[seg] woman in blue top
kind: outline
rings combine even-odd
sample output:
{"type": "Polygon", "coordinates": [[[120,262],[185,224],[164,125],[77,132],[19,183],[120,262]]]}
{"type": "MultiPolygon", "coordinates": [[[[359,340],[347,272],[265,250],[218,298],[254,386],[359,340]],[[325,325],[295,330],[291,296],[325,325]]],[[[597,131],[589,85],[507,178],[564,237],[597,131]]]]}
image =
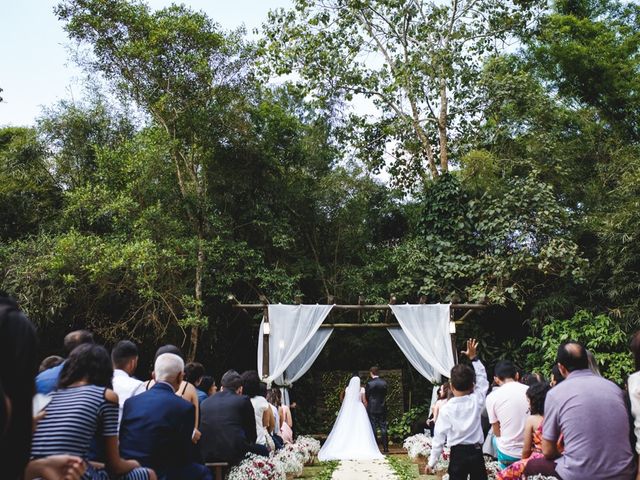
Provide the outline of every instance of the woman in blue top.
{"type": "Polygon", "coordinates": [[[89,465],[83,479],[100,480],[111,478],[120,478],[128,480],[156,480],[156,476],[152,469],[141,468],[137,461],[122,459],[119,454],[118,441],[118,397],[110,388],[113,371],[109,355],[104,347],[92,344],[85,344],[77,347],[70,355],[65,363],[60,376],[57,390],[52,393],[50,402],[45,409],[45,416],[38,424],[33,436],[31,454],[34,459],[60,454],[76,455],[87,460],[91,442],[95,435],[101,437],[103,441],[106,464],[106,470],[99,470],[89,465]]]}

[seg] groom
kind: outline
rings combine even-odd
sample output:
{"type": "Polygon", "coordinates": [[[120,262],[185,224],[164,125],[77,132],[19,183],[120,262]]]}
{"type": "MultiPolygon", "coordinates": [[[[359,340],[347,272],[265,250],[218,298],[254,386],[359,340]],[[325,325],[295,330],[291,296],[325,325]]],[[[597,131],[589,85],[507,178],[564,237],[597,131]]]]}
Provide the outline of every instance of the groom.
{"type": "Polygon", "coordinates": [[[379,377],[379,368],[375,366],[369,369],[370,378],[365,387],[365,396],[367,403],[367,411],[372,427],[377,442],[377,429],[380,428],[383,446],[383,452],[388,454],[387,417],[386,399],[387,389],[387,382],[379,377]]]}

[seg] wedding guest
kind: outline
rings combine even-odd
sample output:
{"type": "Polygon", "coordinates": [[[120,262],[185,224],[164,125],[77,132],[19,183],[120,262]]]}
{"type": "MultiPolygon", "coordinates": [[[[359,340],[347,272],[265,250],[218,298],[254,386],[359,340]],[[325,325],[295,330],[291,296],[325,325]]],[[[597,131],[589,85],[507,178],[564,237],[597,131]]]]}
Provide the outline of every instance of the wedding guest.
{"type": "Polygon", "coordinates": [[[565,380],[551,389],[547,395],[542,430],[542,450],[545,458],[530,459],[525,468],[525,475],[542,474],[568,480],[603,480],[607,479],[630,480],[635,477],[636,469],[629,439],[629,421],[622,390],[611,382],[595,374],[590,370],[586,350],[583,345],[576,342],[567,342],[559,346],[556,358],[560,372],[565,380]],[[557,443],[562,433],[564,444],[564,453],[560,453],[557,443]]]}
{"type": "MultiPolygon", "coordinates": [[[[39,421],[33,436],[31,451],[32,458],[37,459],[53,455],[67,454],[87,459],[91,441],[98,432],[103,442],[107,471],[126,479],[156,479],[155,472],[141,467],[138,461],[121,459],[118,449],[117,423],[118,417],[118,397],[109,387],[114,373],[108,353],[104,347],[92,344],[82,344],[74,349],[69,356],[61,372],[57,388],[52,394],[51,402],[46,406],[44,418],[39,421]]],[[[104,478],[104,473],[89,465],[84,478],[100,480],[104,478]]]]}
{"type": "Polygon", "coordinates": [[[555,364],[552,368],[550,384],[551,388],[552,387],[556,386],[564,380],[564,378],[557,364],[555,364]]]}
{"type": "MultiPolygon", "coordinates": [[[[59,377],[65,363],[63,360],[59,365],[39,373],[36,378],[36,392],[40,394],[47,395],[53,391],[57,386],[59,377]]],[[[84,344],[93,344],[94,342],[93,334],[85,330],[77,330],[66,335],[64,339],[64,349],[68,357],[73,350],[78,346],[84,344]]]]}
{"type": "Polygon", "coordinates": [[[630,348],[633,355],[636,372],[628,377],[628,388],[631,414],[632,414],[635,437],[635,444],[633,447],[637,456],[637,464],[640,465],[640,330],[633,335],[630,345],[630,348]]]}
{"type": "Polygon", "coordinates": [[[203,376],[201,381],[197,388],[197,393],[200,403],[210,396],[214,395],[217,391],[217,387],[215,381],[213,377],[206,375],[203,376]]]}
{"type": "MultiPolygon", "coordinates": [[[[188,401],[194,405],[195,411],[195,419],[192,438],[194,444],[199,441],[201,434],[198,427],[200,422],[200,401],[195,386],[183,379],[179,387],[175,392],[176,395],[188,401]]],[[[176,355],[184,359],[182,352],[178,347],[169,344],[161,347],[156,351],[155,357],[156,361],[161,354],[170,353],[176,355]]],[[[151,379],[141,385],[134,394],[137,394],[143,391],[147,391],[155,385],[155,380],[151,379]]]]}
{"type": "Polygon", "coordinates": [[[544,383],[545,381],[544,377],[541,374],[537,373],[525,373],[520,380],[521,383],[530,387],[531,386],[538,383],[544,383]]]}
{"type": "Polygon", "coordinates": [[[205,373],[204,367],[201,363],[195,362],[190,362],[185,365],[185,381],[186,381],[195,387],[198,400],[199,404],[207,396],[204,392],[199,389],[199,387],[203,380],[205,373]]]}
{"type": "Polygon", "coordinates": [[[280,428],[280,434],[285,444],[290,444],[294,443],[293,436],[294,438],[293,431],[294,423],[292,414],[291,410],[289,406],[285,405],[280,402],[278,409],[280,428]]]}
{"type": "Polygon", "coordinates": [[[543,457],[542,450],[542,425],[544,413],[544,405],[547,394],[550,388],[546,383],[538,382],[529,387],[526,393],[530,408],[529,407],[530,414],[525,423],[524,439],[524,443],[522,451],[522,459],[512,464],[497,474],[497,480],[520,480],[523,475],[527,463],[530,459],[543,457]]]}
{"type": "Polygon", "coordinates": [[[273,450],[274,446],[271,440],[270,433],[274,430],[275,422],[273,414],[266,399],[261,393],[261,382],[257,371],[253,370],[251,371],[246,371],[242,374],[243,388],[243,392],[250,400],[254,409],[257,436],[256,441],[257,444],[266,446],[268,450],[273,450]]]}
{"type": "Polygon", "coordinates": [[[471,361],[473,369],[467,365],[459,364],[452,368],[450,378],[451,388],[453,396],[441,409],[435,425],[431,452],[428,464],[428,473],[431,473],[442,452],[445,443],[450,446],[450,458],[448,471],[450,480],[467,480],[469,475],[471,480],[487,480],[487,474],[482,451],[483,436],[480,418],[489,384],[484,366],[477,357],[477,342],[474,338],[467,341],[467,348],[464,353],[471,361]]]}
{"type": "Polygon", "coordinates": [[[486,401],[486,406],[489,420],[495,437],[494,442],[497,455],[497,459],[501,469],[517,461],[521,458],[524,439],[524,429],[529,407],[526,395],[527,386],[519,382],[519,375],[516,368],[510,360],[501,360],[496,365],[494,371],[494,381],[500,387],[488,395],[486,401]]]}
{"type": "Polygon", "coordinates": [[[52,355],[43,359],[38,369],[38,373],[45,371],[58,366],[65,361],[63,357],[56,355],[52,355]]]}
{"type": "Polygon", "coordinates": [[[125,402],[120,430],[120,452],[126,457],[136,459],[142,465],[154,469],[160,478],[171,480],[189,479],[196,480],[211,480],[211,474],[205,466],[193,462],[193,454],[192,433],[195,415],[195,407],[189,402],[177,396],[175,392],[183,382],[184,372],[184,361],[178,355],[166,353],[159,355],[154,364],[155,383],[149,390],[130,398],[125,402]]]}
{"type": "Polygon", "coordinates": [[[598,364],[598,363],[594,355],[590,350],[586,350],[589,365],[589,369],[596,375],[601,376],[600,370],[598,364]]]}
{"type": "Polygon", "coordinates": [[[431,410],[431,414],[427,422],[427,427],[432,431],[436,421],[440,410],[442,406],[446,404],[450,397],[451,393],[449,383],[445,383],[438,388],[437,399],[431,410]]]}
{"type": "MultiPolygon", "coordinates": [[[[279,407],[281,403],[281,391],[277,388],[273,388],[268,391],[265,397],[272,411],[274,418],[274,429],[271,435],[275,445],[275,449],[278,450],[284,446],[284,441],[281,435],[280,420],[279,407]]],[[[266,384],[265,387],[266,390],[266,384]]]]}
{"type": "Polygon", "coordinates": [[[113,389],[118,396],[119,402],[119,407],[118,426],[120,423],[124,404],[140,387],[143,382],[133,377],[138,365],[138,350],[136,345],[132,342],[128,340],[122,340],[116,344],[112,351],[111,356],[114,370],[112,383],[113,389]]]}
{"type": "Polygon", "coordinates": [[[241,376],[233,370],[228,370],[221,379],[221,389],[219,393],[206,399],[202,404],[202,419],[201,423],[202,437],[199,446],[203,460],[207,462],[226,462],[233,464],[240,462],[248,452],[266,456],[270,453],[263,445],[256,445],[256,424],[254,410],[250,400],[243,393],[243,385],[241,376]]]}

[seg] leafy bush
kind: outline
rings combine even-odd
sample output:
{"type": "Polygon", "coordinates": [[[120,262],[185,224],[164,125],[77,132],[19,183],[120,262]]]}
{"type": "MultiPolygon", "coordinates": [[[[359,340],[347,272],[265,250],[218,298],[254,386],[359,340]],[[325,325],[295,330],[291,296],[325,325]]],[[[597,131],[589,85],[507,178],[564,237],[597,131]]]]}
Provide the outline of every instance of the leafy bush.
{"type": "Polygon", "coordinates": [[[594,355],[603,376],[619,384],[623,384],[627,375],[633,371],[633,362],[627,347],[627,335],[617,323],[607,315],[597,315],[581,309],[569,320],[553,320],[542,328],[541,335],[528,337],[522,345],[531,351],[527,357],[528,368],[532,371],[539,371],[548,375],[554,365],[558,346],[565,341],[574,340],[583,343],[594,355]]]}
{"type": "Polygon", "coordinates": [[[411,430],[413,423],[422,416],[427,418],[429,410],[429,405],[425,404],[410,409],[401,416],[390,421],[388,432],[390,439],[394,442],[402,443],[403,440],[412,433],[411,430]]]}

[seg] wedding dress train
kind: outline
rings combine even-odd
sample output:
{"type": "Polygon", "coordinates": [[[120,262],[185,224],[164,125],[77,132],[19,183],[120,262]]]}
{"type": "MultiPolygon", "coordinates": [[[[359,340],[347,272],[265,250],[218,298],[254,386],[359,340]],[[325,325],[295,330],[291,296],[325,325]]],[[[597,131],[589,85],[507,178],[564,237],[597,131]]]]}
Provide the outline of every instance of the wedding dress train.
{"type": "Polygon", "coordinates": [[[320,461],[335,460],[363,460],[382,459],[383,457],[377,445],[368,415],[360,397],[360,380],[357,376],[350,380],[342,405],[335,423],[326,441],[320,451],[318,457],[320,461]]]}

